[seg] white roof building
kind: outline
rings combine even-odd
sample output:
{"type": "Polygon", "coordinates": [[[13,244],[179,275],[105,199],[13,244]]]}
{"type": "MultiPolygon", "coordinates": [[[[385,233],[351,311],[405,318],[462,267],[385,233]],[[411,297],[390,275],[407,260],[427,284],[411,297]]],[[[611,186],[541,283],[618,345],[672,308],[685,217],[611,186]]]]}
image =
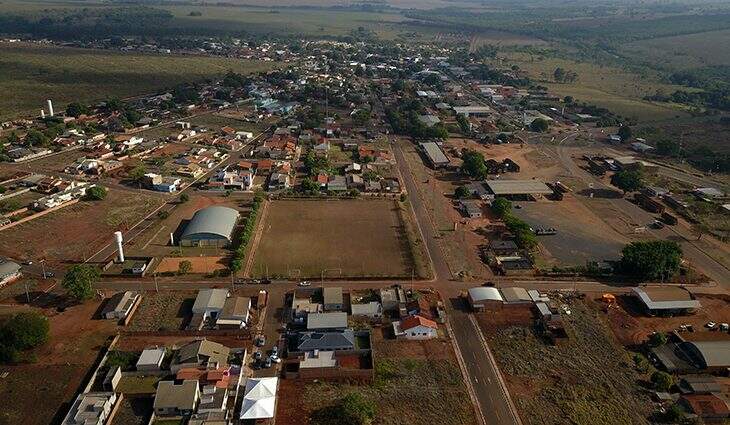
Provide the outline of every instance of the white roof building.
{"type": "Polygon", "coordinates": [[[246,385],[243,402],[242,401],[240,420],[273,418],[275,413],[276,395],[278,384],[278,378],[274,377],[268,377],[264,378],[251,378],[247,380],[246,385]]]}

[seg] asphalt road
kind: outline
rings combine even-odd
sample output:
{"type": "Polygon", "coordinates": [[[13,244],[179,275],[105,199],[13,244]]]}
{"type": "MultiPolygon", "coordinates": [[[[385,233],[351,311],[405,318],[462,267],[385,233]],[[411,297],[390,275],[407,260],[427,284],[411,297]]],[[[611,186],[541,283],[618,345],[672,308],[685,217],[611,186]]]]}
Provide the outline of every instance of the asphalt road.
{"type": "Polygon", "coordinates": [[[520,425],[519,417],[511,408],[511,402],[502,382],[499,371],[488,352],[488,348],[478,327],[466,311],[463,301],[458,298],[459,293],[465,289],[463,285],[451,281],[452,275],[444,258],[427,211],[421,201],[414,179],[398,142],[393,145],[399,170],[407,190],[420,233],[427,247],[434,273],[433,287],[439,291],[446,300],[445,305],[456,345],[467,373],[468,384],[475,398],[486,425],[520,425]]]}

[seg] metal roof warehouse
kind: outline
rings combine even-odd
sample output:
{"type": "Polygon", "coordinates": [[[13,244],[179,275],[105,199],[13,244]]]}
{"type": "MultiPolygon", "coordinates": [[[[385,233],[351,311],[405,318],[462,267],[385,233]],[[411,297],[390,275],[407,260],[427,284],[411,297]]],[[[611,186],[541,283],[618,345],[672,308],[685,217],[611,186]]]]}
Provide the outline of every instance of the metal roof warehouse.
{"type": "Polygon", "coordinates": [[[641,302],[649,312],[657,312],[662,311],[669,312],[673,312],[685,310],[693,310],[699,308],[701,305],[699,301],[694,299],[688,291],[682,288],[674,287],[637,287],[632,289],[635,295],[641,302]]]}
{"type": "Polygon", "coordinates": [[[230,244],[234,228],[238,219],[239,214],[237,210],[231,208],[219,206],[212,206],[197,211],[186,227],[180,239],[180,244],[184,246],[215,246],[222,247],[230,244]]]}
{"type": "Polygon", "coordinates": [[[542,182],[535,180],[487,180],[485,183],[491,192],[495,195],[507,196],[514,195],[532,195],[537,194],[546,195],[554,193],[547,185],[542,182]]]}

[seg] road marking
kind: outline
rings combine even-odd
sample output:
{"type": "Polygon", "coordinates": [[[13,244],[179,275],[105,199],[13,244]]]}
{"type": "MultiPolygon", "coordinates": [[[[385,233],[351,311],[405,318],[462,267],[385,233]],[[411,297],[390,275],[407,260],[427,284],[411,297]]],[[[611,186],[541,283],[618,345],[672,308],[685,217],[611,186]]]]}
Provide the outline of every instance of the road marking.
{"type": "Polygon", "coordinates": [[[146,250],[149,245],[158,235],[166,226],[164,225],[162,225],[147,242],[142,248],[144,250],[145,248],[146,250]]]}

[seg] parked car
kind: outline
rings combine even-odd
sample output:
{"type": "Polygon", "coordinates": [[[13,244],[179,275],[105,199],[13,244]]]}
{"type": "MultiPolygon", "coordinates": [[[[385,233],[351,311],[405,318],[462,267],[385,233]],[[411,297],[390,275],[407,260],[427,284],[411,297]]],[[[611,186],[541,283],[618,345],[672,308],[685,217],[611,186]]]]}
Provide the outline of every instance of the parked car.
{"type": "Polygon", "coordinates": [[[300,281],[298,284],[298,286],[302,287],[306,287],[311,286],[311,282],[304,280],[306,281],[300,281]]]}
{"type": "Polygon", "coordinates": [[[717,326],[717,324],[715,322],[711,321],[704,326],[711,330],[714,330],[717,326]]]}
{"type": "Polygon", "coordinates": [[[274,355],[270,356],[268,360],[269,360],[274,363],[281,363],[282,359],[277,356],[272,356],[274,355]]]}
{"type": "Polygon", "coordinates": [[[264,365],[265,368],[270,368],[272,365],[272,361],[270,357],[266,359],[264,365]]]}
{"type": "Polygon", "coordinates": [[[276,345],[272,347],[271,354],[273,356],[278,356],[278,345],[277,347],[276,345]]]}
{"type": "Polygon", "coordinates": [[[256,360],[260,360],[262,357],[262,353],[259,351],[255,351],[254,354],[254,359],[256,360]]]}
{"type": "Polygon", "coordinates": [[[45,279],[49,279],[54,277],[56,275],[52,272],[50,271],[46,271],[48,272],[43,273],[43,278],[45,279]]]}

